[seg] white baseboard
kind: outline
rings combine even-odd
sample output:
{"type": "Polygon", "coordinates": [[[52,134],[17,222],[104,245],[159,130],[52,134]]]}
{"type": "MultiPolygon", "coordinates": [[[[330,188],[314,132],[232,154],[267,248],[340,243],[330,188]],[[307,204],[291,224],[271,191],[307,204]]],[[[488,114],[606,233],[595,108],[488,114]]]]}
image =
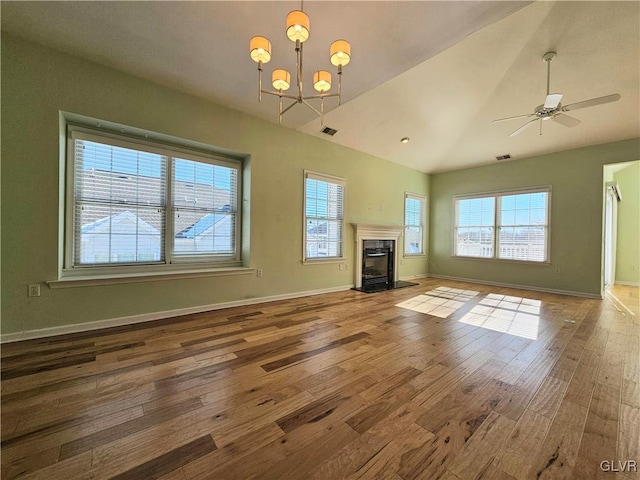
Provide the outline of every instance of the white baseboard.
{"type": "Polygon", "coordinates": [[[421,278],[428,278],[429,276],[429,274],[419,274],[415,275],[405,276],[399,278],[400,280],[405,281],[409,281],[421,278]]]}
{"type": "Polygon", "coordinates": [[[70,325],[65,325],[41,329],[5,334],[0,336],[0,343],[6,343],[83,332],[119,326],[129,325],[202,312],[269,302],[344,291],[351,289],[354,285],[346,285],[342,286],[262,297],[191,307],[142,314],[70,325]]]}
{"type": "Polygon", "coordinates": [[[640,282],[636,282],[620,281],[615,281],[614,283],[617,285],[622,285],[629,286],[640,287],[640,282]]]}
{"type": "Polygon", "coordinates": [[[494,286],[503,287],[547,293],[549,293],[597,299],[602,299],[601,294],[592,294],[584,292],[580,292],[570,291],[540,287],[507,283],[465,278],[434,274],[429,274],[429,278],[437,278],[455,281],[494,286]]]}

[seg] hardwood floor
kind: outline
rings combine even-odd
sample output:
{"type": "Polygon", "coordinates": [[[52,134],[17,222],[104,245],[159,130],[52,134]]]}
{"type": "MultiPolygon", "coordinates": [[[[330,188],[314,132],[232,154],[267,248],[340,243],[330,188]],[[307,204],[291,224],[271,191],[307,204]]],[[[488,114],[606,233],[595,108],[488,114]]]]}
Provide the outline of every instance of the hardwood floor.
{"type": "Polygon", "coordinates": [[[374,294],[350,291],[198,314],[136,326],[2,345],[2,478],[81,479],[306,479],[462,480],[473,479],[640,479],[627,461],[640,462],[640,331],[638,287],[615,287],[603,301],[423,278],[418,286],[374,294]]]}

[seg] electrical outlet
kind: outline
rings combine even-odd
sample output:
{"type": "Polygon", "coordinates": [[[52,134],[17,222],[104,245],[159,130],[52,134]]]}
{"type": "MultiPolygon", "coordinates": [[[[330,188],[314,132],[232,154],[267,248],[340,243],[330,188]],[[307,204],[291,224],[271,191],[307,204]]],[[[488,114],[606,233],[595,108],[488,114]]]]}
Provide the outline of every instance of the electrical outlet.
{"type": "Polygon", "coordinates": [[[341,263],[339,265],[339,271],[343,271],[344,269],[344,265],[345,264],[341,263]]]}
{"type": "Polygon", "coordinates": [[[40,295],[40,285],[38,284],[33,284],[28,286],[28,296],[31,297],[39,297],[40,295]]]}
{"type": "Polygon", "coordinates": [[[261,278],[263,275],[263,270],[260,268],[259,267],[256,271],[257,277],[261,278]]]}
{"type": "Polygon", "coordinates": [[[347,263],[345,263],[345,270],[349,270],[349,264],[347,263]]]}
{"type": "Polygon", "coordinates": [[[556,267],[555,270],[555,274],[560,274],[560,267],[556,267]]]}

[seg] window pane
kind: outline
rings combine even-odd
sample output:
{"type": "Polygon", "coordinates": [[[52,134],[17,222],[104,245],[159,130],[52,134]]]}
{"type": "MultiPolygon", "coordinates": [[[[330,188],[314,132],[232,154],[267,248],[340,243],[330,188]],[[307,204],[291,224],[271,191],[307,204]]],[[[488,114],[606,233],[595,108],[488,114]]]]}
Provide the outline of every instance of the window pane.
{"type": "Polygon", "coordinates": [[[226,166],[216,165],[179,158],[173,160],[173,227],[174,231],[173,248],[174,255],[235,255],[236,220],[237,170],[226,166]]]}
{"type": "Polygon", "coordinates": [[[516,194],[501,197],[501,226],[498,241],[498,258],[528,261],[545,261],[547,248],[547,206],[548,192],[537,192],[533,193],[516,194]]]}
{"type": "Polygon", "coordinates": [[[74,142],[74,265],[150,262],[164,261],[164,229],[166,186],[166,157],[161,155],[77,138],[74,142]]]}
{"type": "Polygon", "coordinates": [[[494,208],[495,200],[492,196],[487,198],[482,198],[464,199],[458,200],[459,219],[458,226],[493,226],[495,213],[494,208]]]}
{"type": "Polygon", "coordinates": [[[511,259],[529,261],[546,261],[546,227],[502,227],[500,231],[499,245],[499,257],[505,259],[511,259]]]}
{"type": "Polygon", "coordinates": [[[480,198],[460,199],[456,201],[456,211],[458,212],[456,222],[456,230],[454,243],[455,247],[455,254],[459,256],[463,256],[487,258],[493,257],[494,232],[495,216],[495,197],[482,197],[480,198]]]}
{"type": "Polygon", "coordinates": [[[131,209],[127,207],[77,203],[75,215],[77,230],[75,248],[76,265],[146,262],[157,262],[164,260],[163,235],[165,214],[164,209],[139,207],[131,209]]]}
{"type": "Polygon", "coordinates": [[[489,258],[493,257],[493,228],[467,227],[456,228],[456,255],[460,256],[477,257],[489,258]]]}

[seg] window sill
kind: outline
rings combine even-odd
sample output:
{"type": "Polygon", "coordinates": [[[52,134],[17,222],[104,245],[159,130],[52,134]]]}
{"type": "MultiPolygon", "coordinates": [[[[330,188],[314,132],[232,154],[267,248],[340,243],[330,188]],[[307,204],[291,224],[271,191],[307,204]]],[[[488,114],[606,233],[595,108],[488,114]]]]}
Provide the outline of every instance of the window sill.
{"type": "Polygon", "coordinates": [[[316,264],[318,264],[341,263],[346,262],[346,258],[342,257],[333,257],[329,258],[323,258],[305,259],[301,262],[305,265],[316,264]]]}
{"type": "Polygon", "coordinates": [[[191,270],[187,269],[157,272],[123,273],[115,274],[93,275],[67,277],[57,280],[47,282],[49,288],[53,289],[68,288],[114,284],[134,283],[204,277],[237,275],[256,274],[255,268],[237,267],[228,267],[226,268],[218,268],[191,270]]]}
{"type": "Polygon", "coordinates": [[[425,257],[427,256],[426,253],[419,253],[415,254],[404,254],[403,257],[408,259],[413,258],[425,257]]]}
{"type": "Polygon", "coordinates": [[[552,264],[549,260],[541,261],[522,260],[512,259],[508,259],[489,257],[479,257],[465,256],[451,255],[451,259],[474,260],[479,260],[485,262],[513,263],[518,264],[535,265],[548,266],[552,264]]]}

